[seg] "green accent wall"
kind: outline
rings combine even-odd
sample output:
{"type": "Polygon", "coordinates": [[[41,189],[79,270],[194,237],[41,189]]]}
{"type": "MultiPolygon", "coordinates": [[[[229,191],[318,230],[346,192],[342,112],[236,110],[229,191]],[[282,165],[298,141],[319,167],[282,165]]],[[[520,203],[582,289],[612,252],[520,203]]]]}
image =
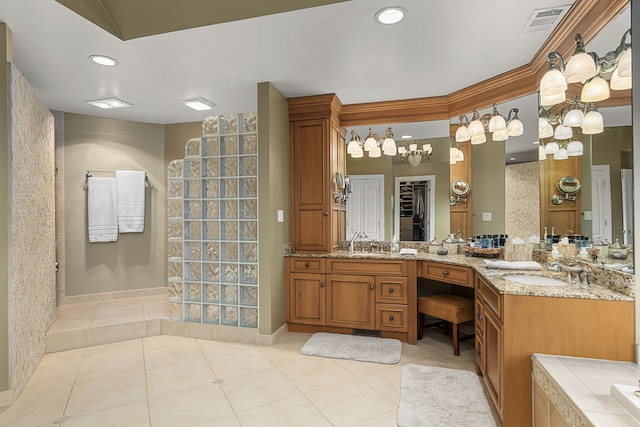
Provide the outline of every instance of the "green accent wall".
{"type": "Polygon", "coordinates": [[[493,141],[489,137],[486,143],[472,146],[472,184],[471,191],[473,195],[473,235],[494,234],[503,234],[505,230],[505,143],[493,141]],[[491,212],[491,221],[483,221],[483,212],[491,212]]]}

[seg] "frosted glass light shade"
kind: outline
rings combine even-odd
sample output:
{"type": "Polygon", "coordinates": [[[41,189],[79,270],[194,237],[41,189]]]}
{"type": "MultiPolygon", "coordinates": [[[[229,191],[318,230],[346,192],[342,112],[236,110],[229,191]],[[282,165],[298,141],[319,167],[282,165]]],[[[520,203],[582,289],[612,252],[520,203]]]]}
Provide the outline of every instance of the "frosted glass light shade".
{"type": "Polygon", "coordinates": [[[369,150],[369,157],[372,158],[380,158],[382,153],[380,148],[376,146],[376,147],[373,148],[369,150]]]}
{"type": "Polygon", "coordinates": [[[505,129],[499,130],[492,133],[492,140],[495,141],[504,141],[508,139],[509,138],[506,127],[505,129]]]}
{"type": "Polygon", "coordinates": [[[594,110],[587,113],[584,118],[584,122],[582,128],[582,134],[595,134],[602,133],[604,129],[603,118],[599,112],[594,110]]]}
{"type": "Polygon", "coordinates": [[[546,160],[546,156],[545,149],[542,145],[539,145],[538,151],[539,157],[537,158],[541,161],[546,160]]]}
{"type": "Polygon", "coordinates": [[[365,141],[364,146],[364,151],[370,151],[375,148],[377,147],[377,142],[373,136],[369,136],[365,141]]]}
{"type": "Polygon", "coordinates": [[[623,53],[618,63],[617,69],[620,77],[631,77],[632,73],[632,52],[631,48],[627,48],[623,53]]]}
{"type": "Polygon", "coordinates": [[[471,138],[468,127],[460,125],[456,131],[456,142],[462,142],[469,141],[471,138]]]}
{"type": "Polygon", "coordinates": [[[357,151],[362,151],[362,148],[361,148],[359,143],[355,140],[352,140],[348,143],[347,148],[347,153],[349,154],[353,154],[359,152],[357,151]]]}
{"type": "Polygon", "coordinates": [[[455,164],[458,160],[457,161],[458,157],[457,148],[453,147],[450,147],[450,164],[455,164]]]}
{"type": "Polygon", "coordinates": [[[359,146],[358,145],[358,150],[353,152],[354,153],[350,153],[352,158],[363,158],[364,154],[364,153],[363,149],[359,146]]]}
{"type": "Polygon", "coordinates": [[[524,128],[522,122],[518,119],[512,119],[507,126],[506,131],[508,136],[516,137],[517,136],[521,136],[524,132],[524,128]]]}
{"type": "Polygon", "coordinates": [[[631,89],[632,85],[632,76],[624,77],[619,76],[619,70],[617,67],[611,75],[610,84],[610,88],[613,90],[622,90],[631,89]]]}
{"type": "Polygon", "coordinates": [[[546,95],[540,95],[540,104],[543,106],[551,106],[564,102],[566,99],[566,93],[564,92],[560,92],[556,94],[546,95]]]}
{"type": "Polygon", "coordinates": [[[610,95],[609,86],[607,82],[599,76],[597,76],[591,80],[584,85],[582,89],[580,99],[584,102],[596,102],[608,99],[610,95]]]}
{"type": "Polygon", "coordinates": [[[539,138],[545,138],[552,137],[554,133],[553,127],[552,126],[546,118],[540,117],[539,120],[539,138]]]}
{"type": "Polygon", "coordinates": [[[554,160],[567,160],[568,158],[567,149],[565,148],[560,148],[558,152],[553,156],[554,160]]]}
{"type": "Polygon", "coordinates": [[[546,155],[552,154],[557,154],[560,148],[557,142],[553,141],[546,144],[544,150],[546,155]]]}
{"type": "Polygon", "coordinates": [[[471,144],[474,145],[478,145],[486,142],[486,137],[484,133],[484,132],[479,135],[475,135],[471,137],[471,144]]]}
{"type": "Polygon", "coordinates": [[[488,128],[489,132],[493,132],[500,131],[506,129],[506,124],[505,120],[502,116],[498,115],[493,115],[495,116],[492,116],[489,122],[488,128]]]}
{"type": "Polygon", "coordinates": [[[596,64],[591,56],[585,52],[581,52],[572,56],[566,66],[564,73],[567,83],[572,83],[583,82],[595,76],[597,72],[596,64]]]}
{"type": "Polygon", "coordinates": [[[580,141],[575,140],[570,142],[567,146],[567,155],[571,157],[578,156],[582,156],[583,154],[584,149],[583,145],[581,141],[580,141]]]}
{"type": "Polygon", "coordinates": [[[457,161],[464,161],[464,152],[462,150],[458,149],[456,149],[457,151],[457,161]]]}
{"type": "Polygon", "coordinates": [[[408,157],[409,163],[413,166],[415,167],[419,165],[423,156],[415,154],[410,154],[408,157]]]}
{"type": "Polygon", "coordinates": [[[473,120],[472,120],[468,127],[471,137],[482,134],[484,134],[484,128],[481,121],[477,119],[473,120]]]}
{"type": "Polygon", "coordinates": [[[424,144],[422,148],[424,152],[430,155],[431,154],[432,154],[433,149],[431,144],[424,144]]]}
{"type": "Polygon", "coordinates": [[[417,144],[415,143],[411,143],[409,146],[409,150],[412,152],[416,151],[417,149],[417,144]]]}
{"type": "Polygon", "coordinates": [[[397,154],[397,150],[395,146],[393,148],[389,148],[387,149],[383,148],[382,151],[384,155],[390,156],[394,156],[397,154]]]}
{"type": "Polygon", "coordinates": [[[382,147],[382,151],[383,151],[385,155],[395,156],[397,153],[397,147],[395,141],[391,138],[385,138],[383,141],[382,147]]]}
{"type": "Polygon", "coordinates": [[[564,140],[569,139],[573,137],[573,132],[571,127],[568,127],[561,124],[559,124],[556,128],[554,134],[554,138],[557,140],[564,140]]]}
{"type": "Polygon", "coordinates": [[[407,151],[406,148],[406,147],[401,146],[397,148],[399,154],[403,154],[407,151]]]}
{"type": "Polygon", "coordinates": [[[572,109],[565,116],[562,124],[567,127],[580,127],[583,123],[584,115],[582,111],[578,109],[572,109]]]}
{"type": "Polygon", "coordinates": [[[558,69],[552,69],[547,71],[541,80],[540,85],[539,91],[542,96],[551,96],[556,95],[567,90],[567,81],[564,74],[558,69]]]}

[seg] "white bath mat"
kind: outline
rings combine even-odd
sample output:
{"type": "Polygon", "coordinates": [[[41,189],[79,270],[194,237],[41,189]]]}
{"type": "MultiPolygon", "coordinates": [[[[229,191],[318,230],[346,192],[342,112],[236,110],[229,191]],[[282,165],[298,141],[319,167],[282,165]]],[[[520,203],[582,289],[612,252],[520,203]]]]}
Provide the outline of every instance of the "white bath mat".
{"type": "Polygon", "coordinates": [[[398,410],[398,427],[417,427],[421,426],[438,427],[463,426],[486,427],[495,427],[496,423],[482,388],[479,377],[473,372],[469,371],[419,365],[406,365],[403,369],[401,387],[400,403],[398,410]]]}
{"type": "Polygon", "coordinates": [[[317,332],[311,337],[300,350],[300,353],[304,355],[369,362],[385,364],[395,364],[399,362],[401,357],[402,345],[401,341],[394,339],[317,332]]]}

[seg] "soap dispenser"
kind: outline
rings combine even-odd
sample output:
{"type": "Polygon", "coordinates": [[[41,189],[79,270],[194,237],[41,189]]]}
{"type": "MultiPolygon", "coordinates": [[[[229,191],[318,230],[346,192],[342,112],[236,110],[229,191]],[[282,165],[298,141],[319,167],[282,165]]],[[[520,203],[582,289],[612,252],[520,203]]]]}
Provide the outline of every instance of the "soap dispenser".
{"type": "Polygon", "coordinates": [[[547,269],[550,271],[561,271],[560,267],[557,265],[552,265],[550,264],[557,263],[560,255],[557,246],[554,245],[547,259],[547,269]]]}

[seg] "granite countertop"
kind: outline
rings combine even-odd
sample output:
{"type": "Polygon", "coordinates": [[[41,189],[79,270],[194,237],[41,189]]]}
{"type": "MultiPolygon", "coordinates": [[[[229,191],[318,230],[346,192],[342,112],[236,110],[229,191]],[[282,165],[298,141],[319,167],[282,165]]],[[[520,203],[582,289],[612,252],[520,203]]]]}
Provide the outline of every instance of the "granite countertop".
{"type": "Polygon", "coordinates": [[[400,259],[424,261],[432,261],[440,263],[473,268],[492,285],[499,294],[515,295],[608,300],[633,301],[633,275],[603,269],[595,271],[591,265],[590,285],[586,286],[575,282],[562,286],[547,286],[525,285],[506,280],[502,277],[509,275],[536,275],[555,278],[566,282],[567,272],[549,272],[543,262],[541,271],[513,270],[508,270],[489,268],[485,267],[484,258],[468,256],[461,254],[438,255],[419,249],[416,256],[400,256],[396,253],[386,252],[370,252],[338,250],[330,253],[313,254],[307,253],[294,253],[287,256],[296,257],[341,258],[379,260],[395,260],[400,259]]]}
{"type": "Polygon", "coordinates": [[[611,385],[618,384],[633,386],[637,386],[640,378],[640,368],[636,363],[541,354],[532,354],[533,378],[538,384],[554,405],[560,412],[569,425],[576,426],[588,425],[599,426],[639,426],[610,395],[611,385]]]}

